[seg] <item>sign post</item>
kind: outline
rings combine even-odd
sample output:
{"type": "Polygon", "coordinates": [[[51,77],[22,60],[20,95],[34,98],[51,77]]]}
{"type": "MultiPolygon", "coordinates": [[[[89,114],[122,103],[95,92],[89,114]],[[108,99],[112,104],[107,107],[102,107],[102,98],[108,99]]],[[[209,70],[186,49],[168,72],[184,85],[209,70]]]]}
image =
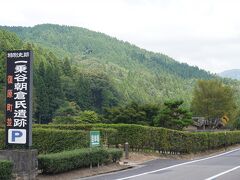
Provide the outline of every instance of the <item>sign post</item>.
{"type": "Polygon", "coordinates": [[[36,179],[38,166],[37,154],[38,154],[36,149],[29,149],[32,145],[32,94],[33,78],[32,69],[33,59],[33,55],[32,51],[26,50],[20,50],[16,51],[7,51],[7,60],[6,89],[6,109],[5,130],[6,136],[5,140],[6,148],[5,150],[0,150],[0,159],[5,159],[14,162],[13,171],[14,178],[19,179],[36,179]],[[16,145],[22,147],[22,149],[13,149],[16,145]]]}
{"type": "MultiPolygon", "coordinates": [[[[92,148],[97,147],[101,146],[100,145],[100,131],[90,131],[90,151],[92,151],[92,148]]],[[[90,169],[92,169],[92,161],[90,164],[90,169]]],[[[99,167],[99,162],[98,165],[99,167]]]]}
{"type": "Polygon", "coordinates": [[[99,147],[100,145],[100,131],[90,131],[90,145],[91,149],[93,147],[99,147]]]}
{"type": "Polygon", "coordinates": [[[6,144],[6,148],[11,147],[11,145],[24,145],[26,148],[32,146],[32,87],[33,81],[32,72],[33,56],[32,51],[26,50],[20,50],[16,51],[7,51],[7,65],[6,88],[6,144]]]}

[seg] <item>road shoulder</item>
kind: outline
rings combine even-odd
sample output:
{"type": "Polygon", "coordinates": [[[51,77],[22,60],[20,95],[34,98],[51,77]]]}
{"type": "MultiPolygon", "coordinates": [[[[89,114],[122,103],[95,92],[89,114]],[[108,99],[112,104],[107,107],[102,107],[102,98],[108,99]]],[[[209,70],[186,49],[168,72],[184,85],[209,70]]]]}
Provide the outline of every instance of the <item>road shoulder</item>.
{"type": "Polygon", "coordinates": [[[80,178],[99,175],[119,171],[125,170],[130,168],[146,164],[147,162],[158,159],[171,160],[193,160],[206,157],[213,156],[219,154],[235,149],[240,148],[240,145],[236,145],[226,148],[222,148],[215,150],[211,150],[195,154],[177,155],[167,154],[163,154],[148,152],[131,152],[128,159],[126,161],[123,157],[119,163],[111,164],[103,166],[97,167],[91,168],[93,169],[88,168],[73,170],[68,172],[55,175],[40,175],[36,178],[39,180],[56,180],[54,179],[63,180],[78,179],[80,178]]]}

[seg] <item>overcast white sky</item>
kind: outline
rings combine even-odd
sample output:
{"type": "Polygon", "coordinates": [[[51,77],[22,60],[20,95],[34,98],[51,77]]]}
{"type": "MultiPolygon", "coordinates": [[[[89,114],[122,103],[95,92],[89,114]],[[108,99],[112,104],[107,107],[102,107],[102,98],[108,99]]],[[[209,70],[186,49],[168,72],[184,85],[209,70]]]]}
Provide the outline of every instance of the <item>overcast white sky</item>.
{"type": "Polygon", "coordinates": [[[96,31],[99,31],[126,41],[151,51],[160,52],[168,55],[179,61],[194,65],[212,72],[219,72],[229,69],[240,69],[240,0],[2,0],[1,4],[0,19],[0,25],[21,26],[31,26],[43,23],[53,23],[83,27],[96,31]]]}

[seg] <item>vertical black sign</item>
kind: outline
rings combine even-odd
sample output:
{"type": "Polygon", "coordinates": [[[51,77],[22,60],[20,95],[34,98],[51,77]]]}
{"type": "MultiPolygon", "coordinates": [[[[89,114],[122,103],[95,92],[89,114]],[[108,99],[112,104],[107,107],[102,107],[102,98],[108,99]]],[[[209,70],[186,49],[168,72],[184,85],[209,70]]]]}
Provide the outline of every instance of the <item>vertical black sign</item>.
{"type": "Polygon", "coordinates": [[[6,146],[13,145],[24,145],[28,147],[32,145],[32,79],[33,81],[32,74],[32,64],[33,58],[32,51],[26,50],[21,50],[17,51],[11,51],[7,52],[7,68],[6,85],[7,83],[6,90],[6,146]]]}

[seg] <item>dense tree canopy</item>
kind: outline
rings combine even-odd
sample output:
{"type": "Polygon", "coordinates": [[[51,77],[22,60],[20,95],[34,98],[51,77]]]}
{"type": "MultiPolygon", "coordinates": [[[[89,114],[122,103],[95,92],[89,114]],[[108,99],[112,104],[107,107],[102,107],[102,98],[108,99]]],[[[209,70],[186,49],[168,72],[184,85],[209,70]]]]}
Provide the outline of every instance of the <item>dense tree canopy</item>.
{"type": "Polygon", "coordinates": [[[105,122],[110,123],[119,123],[138,124],[149,125],[153,125],[153,120],[154,118],[157,114],[159,110],[159,106],[157,105],[146,104],[144,105],[138,105],[137,103],[133,102],[123,107],[120,106],[111,108],[106,108],[104,114],[104,118],[105,122]]]}
{"type": "Polygon", "coordinates": [[[221,82],[217,80],[199,80],[194,90],[192,104],[192,109],[194,113],[194,115],[204,117],[210,120],[213,119],[220,118],[226,115],[231,118],[234,118],[236,110],[236,103],[234,94],[234,90],[229,86],[225,85],[221,82]]]}
{"type": "Polygon", "coordinates": [[[122,107],[107,108],[106,107],[104,116],[105,122],[110,123],[120,123],[137,124],[147,124],[146,119],[146,113],[139,108],[138,104],[134,103],[133,103],[126,106],[122,107]]]}
{"type": "Polygon", "coordinates": [[[192,124],[192,117],[190,112],[186,109],[182,107],[183,103],[183,101],[181,100],[176,100],[174,101],[169,101],[164,103],[165,107],[162,108],[159,113],[155,118],[154,121],[154,125],[160,127],[164,127],[174,129],[181,130],[185,127],[187,127],[192,124]]]}

